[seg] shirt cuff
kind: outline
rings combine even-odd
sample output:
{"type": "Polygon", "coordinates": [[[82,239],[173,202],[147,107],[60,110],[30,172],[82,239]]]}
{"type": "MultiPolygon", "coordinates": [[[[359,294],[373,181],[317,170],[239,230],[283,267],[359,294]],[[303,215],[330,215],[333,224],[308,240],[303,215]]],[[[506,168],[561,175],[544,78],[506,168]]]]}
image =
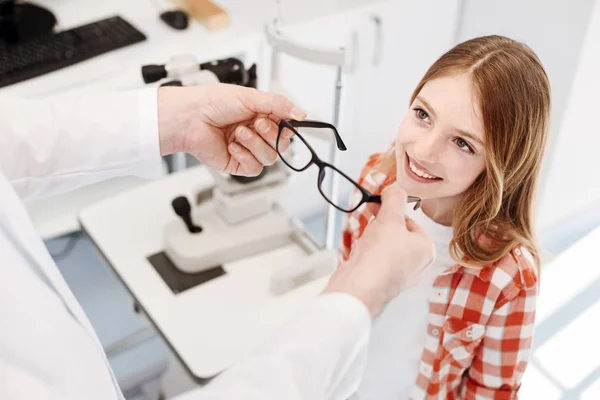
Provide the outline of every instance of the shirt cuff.
{"type": "Polygon", "coordinates": [[[158,123],[158,88],[149,88],[138,91],[138,135],[140,147],[139,159],[147,160],[147,168],[142,175],[149,178],[154,178],[159,177],[162,173],[162,159],[160,153],[160,147],[158,123]]]}

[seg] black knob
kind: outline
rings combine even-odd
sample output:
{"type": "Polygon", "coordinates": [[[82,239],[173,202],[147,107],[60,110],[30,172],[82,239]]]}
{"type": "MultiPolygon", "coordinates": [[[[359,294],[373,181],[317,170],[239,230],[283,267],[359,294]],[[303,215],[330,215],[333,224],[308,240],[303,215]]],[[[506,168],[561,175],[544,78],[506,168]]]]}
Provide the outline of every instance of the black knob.
{"type": "Polygon", "coordinates": [[[200,70],[208,70],[214,73],[218,78],[220,82],[245,86],[248,82],[248,71],[246,70],[242,61],[236,58],[226,58],[228,59],[216,60],[200,64],[200,70]]]}
{"type": "Polygon", "coordinates": [[[187,197],[183,196],[179,196],[172,201],[172,205],[173,209],[178,216],[183,220],[187,227],[190,233],[198,233],[202,232],[202,228],[199,226],[193,224],[191,217],[191,206],[187,197]]]}
{"type": "Polygon", "coordinates": [[[150,83],[155,82],[167,77],[167,73],[166,69],[164,65],[146,65],[142,67],[142,76],[145,83],[150,83]]]}

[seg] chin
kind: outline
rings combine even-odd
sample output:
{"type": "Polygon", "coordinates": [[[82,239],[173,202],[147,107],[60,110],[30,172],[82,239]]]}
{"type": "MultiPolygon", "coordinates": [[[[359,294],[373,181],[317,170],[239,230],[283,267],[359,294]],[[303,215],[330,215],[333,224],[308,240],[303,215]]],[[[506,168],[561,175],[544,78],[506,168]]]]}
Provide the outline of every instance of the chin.
{"type": "Polygon", "coordinates": [[[407,177],[403,167],[397,167],[396,176],[396,181],[399,186],[406,190],[407,194],[413,196],[424,198],[424,189],[419,183],[415,182],[408,177],[407,177]]]}

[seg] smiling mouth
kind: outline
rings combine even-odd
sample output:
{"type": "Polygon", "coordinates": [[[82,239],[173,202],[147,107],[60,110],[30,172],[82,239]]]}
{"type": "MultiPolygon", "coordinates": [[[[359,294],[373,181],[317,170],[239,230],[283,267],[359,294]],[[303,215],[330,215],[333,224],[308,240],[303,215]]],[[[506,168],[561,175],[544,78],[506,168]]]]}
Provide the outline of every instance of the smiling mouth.
{"type": "Polygon", "coordinates": [[[419,181],[424,182],[433,182],[440,181],[443,179],[432,174],[410,158],[406,153],[406,168],[410,176],[419,181]]]}

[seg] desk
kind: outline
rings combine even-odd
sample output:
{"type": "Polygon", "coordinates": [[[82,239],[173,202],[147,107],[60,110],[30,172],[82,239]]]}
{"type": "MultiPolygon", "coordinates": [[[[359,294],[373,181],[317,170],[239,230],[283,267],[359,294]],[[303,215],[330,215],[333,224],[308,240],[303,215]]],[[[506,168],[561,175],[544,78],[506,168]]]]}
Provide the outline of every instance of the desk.
{"type": "Polygon", "coordinates": [[[212,185],[212,178],[204,167],[195,167],[137,187],[104,200],[83,210],[80,215],[81,225],[165,340],[191,374],[200,382],[212,377],[248,355],[258,344],[266,340],[270,333],[288,319],[301,307],[315,297],[325,286],[327,278],[314,281],[281,296],[273,296],[269,290],[270,277],[274,267],[301,255],[294,246],[285,247],[254,257],[224,265],[226,275],[178,294],[173,293],[146,258],[163,250],[163,227],[167,222],[177,218],[171,208],[170,201],[178,195],[187,195],[189,199],[200,190],[212,185]]]}
{"type": "MultiPolygon", "coordinates": [[[[111,52],[61,70],[0,89],[0,94],[31,98],[45,97],[70,91],[123,90],[139,88],[145,86],[141,78],[140,67],[145,64],[166,62],[171,56],[192,53],[201,61],[237,56],[248,62],[257,61],[265,19],[274,13],[274,0],[222,0],[217,2],[230,14],[230,26],[224,30],[209,31],[195,21],[191,21],[189,28],[183,31],[173,30],[160,20],[153,0],[106,0],[102,1],[80,0],[38,0],[37,3],[53,11],[58,19],[60,29],[67,29],[116,14],[121,15],[147,36],[147,41],[111,52]]],[[[71,193],[28,204],[28,210],[32,216],[37,230],[45,239],[62,235],[79,230],[76,213],[85,206],[122,190],[139,184],[138,180],[124,179],[77,190],[71,193]]],[[[371,0],[331,0],[323,1],[312,0],[308,1],[283,1],[282,14],[285,26],[293,26],[317,17],[321,17],[372,4],[371,0]]]]}

